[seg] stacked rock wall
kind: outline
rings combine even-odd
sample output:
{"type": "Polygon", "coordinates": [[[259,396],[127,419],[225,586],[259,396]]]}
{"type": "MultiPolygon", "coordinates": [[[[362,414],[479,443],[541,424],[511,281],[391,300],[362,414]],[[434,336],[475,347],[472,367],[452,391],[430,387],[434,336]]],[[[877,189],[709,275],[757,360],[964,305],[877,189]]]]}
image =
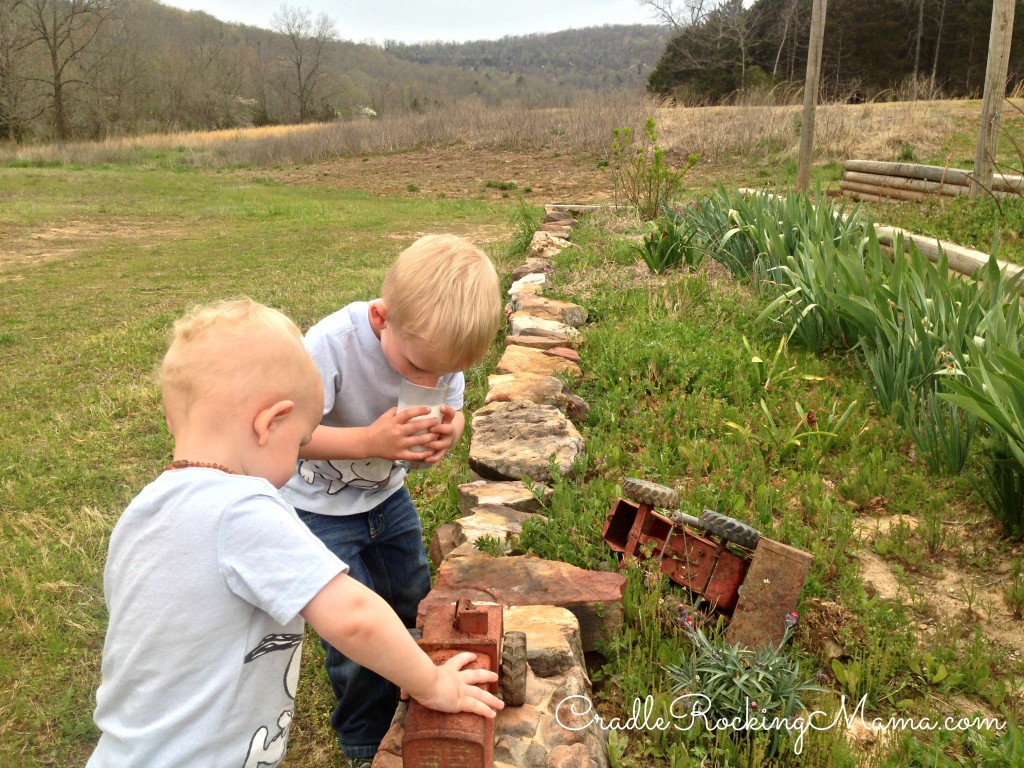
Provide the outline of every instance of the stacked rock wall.
{"type": "MultiPolygon", "coordinates": [[[[584,450],[584,440],[572,421],[586,415],[587,405],[563,383],[580,374],[579,329],[588,320],[585,308],[543,296],[553,274],[552,257],[571,245],[570,236],[576,221],[571,211],[548,206],[543,224],[533,237],[527,261],[512,272],[507,314],[510,327],[504,352],[488,382],[486,404],[473,414],[469,463],[476,479],[459,487],[462,518],[438,530],[429,552],[439,571],[434,587],[421,604],[420,616],[433,604],[454,602],[462,598],[505,605],[504,631],[523,631],[527,636],[527,673],[526,704],[499,712],[495,727],[494,768],[607,768],[606,734],[585,710],[592,691],[583,655],[622,630],[624,577],[616,573],[586,571],[564,563],[523,556],[493,557],[475,547],[484,536],[507,551],[529,517],[543,512],[552,471],[567,475],[584,450]]],[[[406,706],[402,704],[373,764],[375,768],[397,768],[402,765],[401,751],[406,706]]]]}

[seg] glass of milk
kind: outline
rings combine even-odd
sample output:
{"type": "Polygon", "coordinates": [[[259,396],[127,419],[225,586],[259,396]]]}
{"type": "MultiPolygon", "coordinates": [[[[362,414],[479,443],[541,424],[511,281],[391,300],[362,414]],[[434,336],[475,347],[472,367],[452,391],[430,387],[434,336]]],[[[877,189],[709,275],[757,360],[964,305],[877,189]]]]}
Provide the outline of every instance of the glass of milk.
{"type": "MultiPolygon", "coordinates": [[[[432,387],[422,386],[403,379],[400,385],[397,407],[398,412],[413,407],[427,407],[431,410],[427,415],[416,417],[410,421],[415,421],[432,418],[441,419],[440,409],[447,401],[448,389],[447,385],[432,387]]],[[[407,469],[427,469],[434,466],[428,462],[416,461],[406,462],[407,469]]],[[[419,452],[423,452],[429,450],[421,446],[415,446],[410,449],[419,452]]],[[[414,434],[423,434],[428,430],[423,430],[414,434]]]]}

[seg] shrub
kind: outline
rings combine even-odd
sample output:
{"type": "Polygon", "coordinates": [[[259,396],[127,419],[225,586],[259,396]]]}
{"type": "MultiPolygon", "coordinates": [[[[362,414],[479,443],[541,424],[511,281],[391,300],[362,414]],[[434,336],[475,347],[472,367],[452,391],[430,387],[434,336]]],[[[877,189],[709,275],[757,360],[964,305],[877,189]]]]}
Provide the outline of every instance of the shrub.
{"type": "Polygon", "coordinates": [[[654,119],[649,117],[646,121],[643,133],[638,139],[630,128],[613,129],[612,156],[610,163],[616,195],[635,208],[642,220],[654,220],[662,209],[664,201],[674,199],[682,187],[684,176],[700,158],[695,154],[689,155],[686,167],[677,171],[667,164],[663,149],[658,147],[654,119]]]}

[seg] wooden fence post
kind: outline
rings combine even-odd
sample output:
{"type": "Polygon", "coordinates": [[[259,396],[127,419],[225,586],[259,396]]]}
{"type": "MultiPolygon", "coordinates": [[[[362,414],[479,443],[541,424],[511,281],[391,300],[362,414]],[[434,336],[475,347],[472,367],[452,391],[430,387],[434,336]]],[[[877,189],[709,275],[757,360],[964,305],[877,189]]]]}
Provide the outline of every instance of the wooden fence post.
{"type": "Polygon", "coordinates": [[[804,100],[801,127],[797,180],[798,190],[808,191],[815,125],[815,108],[818,96],[820,80],[822,49],[826,10],[826,0],[813,0],[806,75],[804,89],[804,100]]]}
{"type": "Polygon", "coordinates": [[[970,193],[970,197],[976,197],[980,191],[991,189],[997,148],[999,120],[1005,92],[1015,6],[1015,0],[994,0],[979,134],[970,193]]]}

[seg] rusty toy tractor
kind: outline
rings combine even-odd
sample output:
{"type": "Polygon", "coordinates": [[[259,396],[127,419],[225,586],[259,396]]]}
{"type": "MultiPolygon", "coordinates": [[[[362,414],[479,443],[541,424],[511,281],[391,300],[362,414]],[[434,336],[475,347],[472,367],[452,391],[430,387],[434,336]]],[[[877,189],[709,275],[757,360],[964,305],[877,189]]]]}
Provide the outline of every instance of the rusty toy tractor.
{"type": "Polygon", "coordinates": [[[639,479],[629,478],[622,483],[622,498],[616,500],[604,524],[603,538],[612,550],[621,554],[624,560],[658,558],[661,569],[669,578],[703,598],[730,621],[725,637],[728,642],[757,648],[780,643],[786,629],[785,618],[796,606],[812,561],[811,554],[765,538],[755,529],[732,518],[705,509],[698,518],[679,512],[679,494],[675,490],[639,479]],[[654,511],[655,507],[666,509],[665,514],[654,511]]]}
{"type": "MultiPolygon", "coordinates": [[[[476,605],[466,598],[454,603],[431,605],[423,618],[419,645],[435,663],[440,665],[463,650],[477,653],[477,661],[467,667],[499,671],[499,681],[485,686],[490,692],[500,696],[507,706],[520,706],[525,702],[527,670],[526,637],[523,632],[503,632],[503,606],[491,604],[476,605]]],[[[443,713],[431,710],[410,698],[402,748],[403,765],[407,768],[489,768],[493,764],[495,720],[469,713],[443,713]]]]}

